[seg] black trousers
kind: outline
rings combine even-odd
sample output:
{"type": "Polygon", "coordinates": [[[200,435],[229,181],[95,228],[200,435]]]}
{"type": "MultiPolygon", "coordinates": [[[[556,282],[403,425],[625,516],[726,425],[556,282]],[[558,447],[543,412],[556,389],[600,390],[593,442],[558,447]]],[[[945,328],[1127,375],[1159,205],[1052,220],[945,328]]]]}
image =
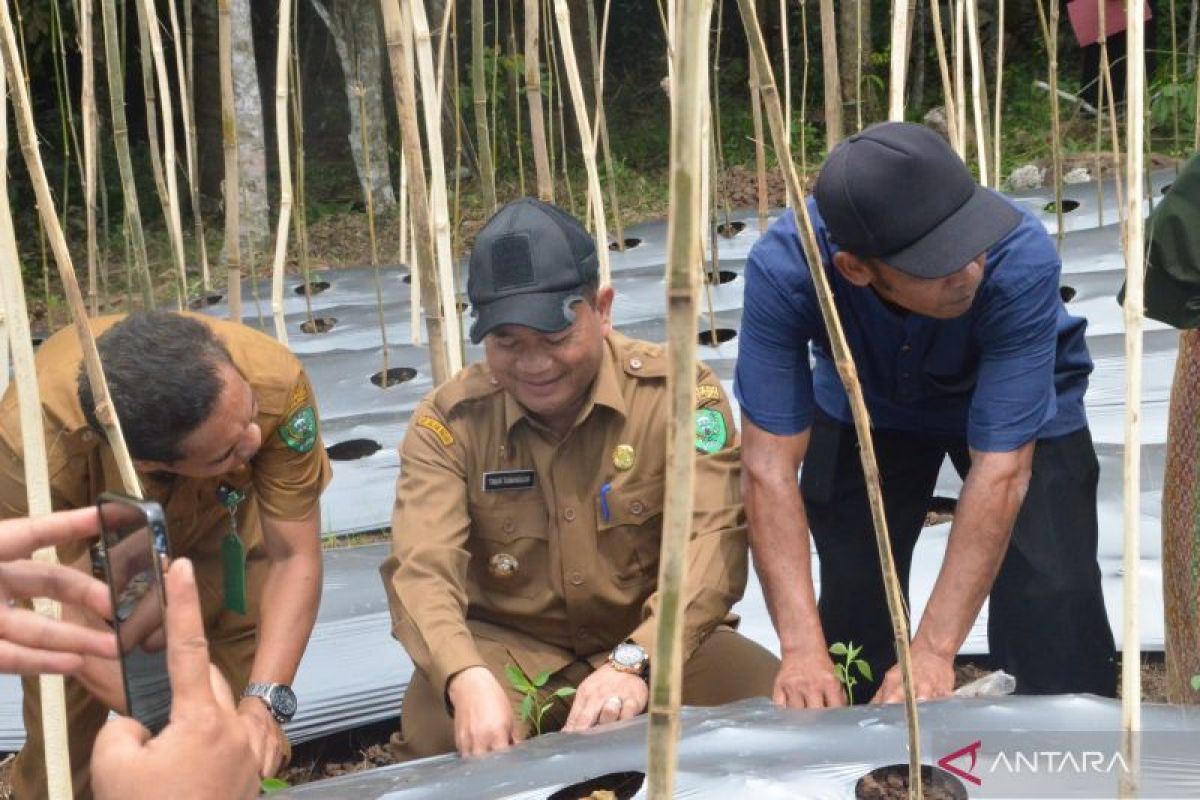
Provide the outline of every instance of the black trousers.
{"type": "MultiPolygon", "coordinates": [[[[1099,466],[1088,429],[1036,443],[1030,483],[1006,554],[990,594],[987,637],[993,662],[1017,678],[1017,692],[1028,694],[1089,693],[1115,697],[1117,681],[1114,640],[1104,607],[1097,557],[1096,497],[1099,466]]],[[[859,680],[854,696],[869,699],[896,658],[855,430],[817,411],[801,476],[801,491],[820,562],[819,612],[828,643],[854,641],[871,667],[875,682],[859,680]]],[[[873,433],[894,557],[906,600],[912,556],[943,460],[948,454],[963,477],[971,466],[965,439],[877,429],[873,433]]]]}

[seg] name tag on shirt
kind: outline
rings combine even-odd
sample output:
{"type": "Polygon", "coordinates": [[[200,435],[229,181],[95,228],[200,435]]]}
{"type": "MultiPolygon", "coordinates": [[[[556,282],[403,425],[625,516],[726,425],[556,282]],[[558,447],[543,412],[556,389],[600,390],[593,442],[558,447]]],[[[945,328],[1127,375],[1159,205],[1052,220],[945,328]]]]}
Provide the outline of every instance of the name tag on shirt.
{"type": "Polygon", "coordinates": [[[506,470],[502,471],[487,472],[483,473],[483,491],[490,492],[533,488],[535,484],[535,470],[506,470]]]}

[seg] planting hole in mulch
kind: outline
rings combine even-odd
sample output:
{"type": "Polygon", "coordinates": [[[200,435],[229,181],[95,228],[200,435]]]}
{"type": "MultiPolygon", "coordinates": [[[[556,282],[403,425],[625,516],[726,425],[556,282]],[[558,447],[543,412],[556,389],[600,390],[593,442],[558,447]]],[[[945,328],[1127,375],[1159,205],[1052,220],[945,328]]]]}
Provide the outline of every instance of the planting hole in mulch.
{"type": "Polygon", "coordinates": [[[306,321],[301,323],[300,327],[303,332],[310,334],[327,332],[333,329],[337,322],[337,319],[332,317],[315,317],[310,321],[306,321]]]}
{"type": "Polygon", "coordinates": [[[718,283],[723,284],[733,282],[738,277],[738,273],[731,270],[718,270],[715,280],[711,271],[704,271],[704,279],[710,284],[718,283]]]}
{"type": "MultiPolygon", "coordinates": [[[[860,778],[855,787],[855,797],[859,800],[908,800],[909,764],[893,764],[873,770],[860,778]]],[[[926,800],[967,800],[968,793],[959,779],[943,770],[929,765],[922,765],[921,772],[923,793],[926,800]]]]}
{"type": "Polygon", "coordinates": [[[188,304],[191,309],[196,310],[219,303],[224,299],[224,295],[219,293],[211,293],[201,297],[193,298],[188,304]]]}
{"type": "Polygon", "coordinates": [[[609,247],[610,251],[615,251],[628,250],[641,244],[642,240],[640,238],[626,237],[623,241],[623,247],[616,242],[610,242],[609,247]]]}
{"type": "Polygon", "coordinates": [[[739,220],[735,220],[718,224],[717,229],[718,234],[726,238],[732,238],[743,231],[746,227],[746,222],[739,220]]]}
{"type": "Polygon", "coordinates": [[[468,310],[470,306],[467,302],[459,301],[456,305],[457,312],[460,314],[464,313],[468,310]]]}
{"type": "Polygon", "coordinates": [[[335,461],[351,461],[367,457],[380,450],[382,446],[376,440],[361,438],[347,440],[331,445],[326,448],[329,459],[335,461]]]}
{"type": "Polygon", "coordinates": [[[717,328],[714,332],[709,330],[701,331],[698,335],[698,341],[701,345],[712,346],[730,341],[737,336],[736,330],[729,328],[717,328]]]}
{"type": "MultiPolygon", "coordinates": [[[[1080,205],[1079,201],[1068,199],[1063,199],[1061,207],[1063,213],[1068,213],[1078,208],[1080,205]]],[[[1044,205],[1044,210],[1048,213],[1056,213],[1056,203],[1052,201],[1044,205]]]]}
{"type": "Polygon", "coordinates": [[[378,387],[385,388],[403,383],[413,379],[417,373],[415,369],[408,367],[395,367],[387,370],[387,387],[384,386],[382,371],[376,372],[370,377],[370,381],[378,387]]]}
{"type": "Polygon", "coordinates": [[[609,793],[618,800],[630,800],[641,788],[645,779],[645,773],[638,771],[628,771],[610,773],[565,787],[551,794],[546,800],[587,800],[594,797],[607,797],[609,793]]]}
{"type": "Polygon", "coordinates": [[[403,275],[402,282],[406,284],[412,284],[412,277],[411,273],[403,275]]]}
{"type": "MultiPolygon", "coordinates": [[[[330,288],[330,283],[326,281],[310,281],[307,285],[308,289],[307,293],[309,297],[322,293],[330,288]]],[[[302,296],[306,294],[306,284],[301,284],[294,289],[294,293],[302,296]]]]}
{"type": "Polygon", "coordinates": [[[1166,195],[1174,184],[1169,183],[1165,185],[1160,190],[1161,194],[1166,195]]]}
{"type": "Polygon", "coordinates": [[[1077,293],[1077,290],[1073,287],[1066,285],[1060,286],[1060,296],[1064,304],[1073,300],[1077,293]]]}

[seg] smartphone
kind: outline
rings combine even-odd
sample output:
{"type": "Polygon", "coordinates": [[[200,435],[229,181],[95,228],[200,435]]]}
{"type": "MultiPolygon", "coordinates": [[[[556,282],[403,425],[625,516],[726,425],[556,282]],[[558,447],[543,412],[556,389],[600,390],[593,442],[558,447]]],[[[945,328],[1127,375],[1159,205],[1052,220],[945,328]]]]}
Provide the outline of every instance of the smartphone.
{"type": "Polygon", "coordinates": [[[102,532],[100,554],[114,609],[113,625],[117,636],[120,664],[128,714],[156,735],[168,722],[172,697],[167,665],[163,572],[169,556],[165,521],[161,507],[157,502],[140,500],[117,493],[103,493],[97,501],[102,532]]]}

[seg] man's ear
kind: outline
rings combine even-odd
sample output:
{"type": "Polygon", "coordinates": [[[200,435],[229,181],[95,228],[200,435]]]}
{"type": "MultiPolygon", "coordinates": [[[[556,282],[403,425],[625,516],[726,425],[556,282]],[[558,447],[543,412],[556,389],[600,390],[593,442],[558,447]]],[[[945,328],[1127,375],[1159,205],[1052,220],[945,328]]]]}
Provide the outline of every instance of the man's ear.
{"type": "Polygon", "coordinates": [[[838,272],[848,281],[857,287],[864,288],[870,285],[873,277],[867,262],[846,251],[839,251],[833,255],[833,263],[838,272]]]}
{"type": "Polygon", "coordinates": [[[603,286],[598,289],[596,293],[596,312],[601,318],[605,333],[608,333],[611,329],[611,316],[612,306],[615,294],[614,289],[610,286],[603,286]]]}

